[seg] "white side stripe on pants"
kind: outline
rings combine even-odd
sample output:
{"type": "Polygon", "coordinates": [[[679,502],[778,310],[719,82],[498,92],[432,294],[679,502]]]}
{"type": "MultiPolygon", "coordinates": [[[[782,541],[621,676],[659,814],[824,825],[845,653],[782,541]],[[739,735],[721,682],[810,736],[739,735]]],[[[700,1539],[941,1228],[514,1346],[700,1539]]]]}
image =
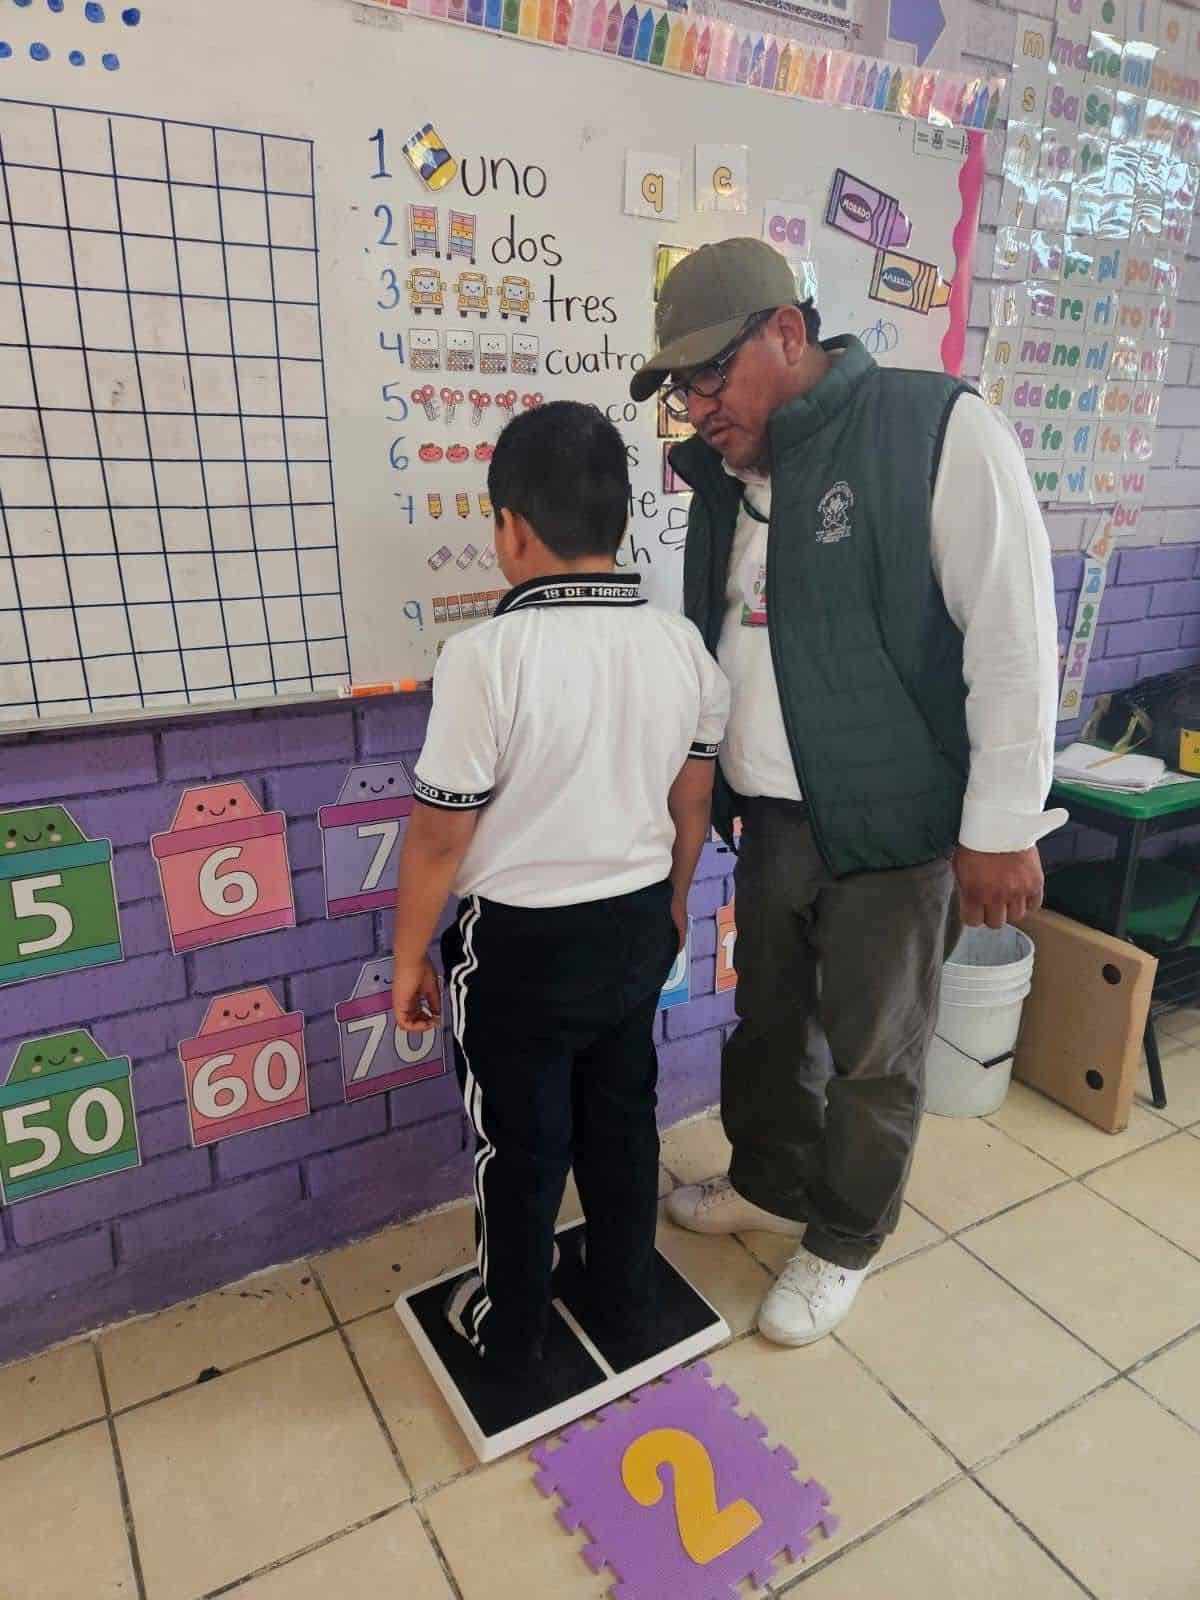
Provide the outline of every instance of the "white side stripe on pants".
{"type": "Polygon", "coordinates": [[[477,1267],[485,1289],[473,1316],[474,1334],[473,1342],[478,1343],[479,1324],[492,1305],[487,1291],[488,1274],[487,1223],[484,1176],[495,1152],[483,1125],[482,1092],[471,1070],[465,1039],[468,981],[478,967],[473,944],[475,931],[481,916],[479,897],[475,896],[464,903],[459,921],[464,956],[453,968],[450,979],[450,1000],[454,1035],[461,1051],[465,1068],[463,1095],[465,1109],[477,1137],[473,1185],[479,1223],[477,1267]]]}

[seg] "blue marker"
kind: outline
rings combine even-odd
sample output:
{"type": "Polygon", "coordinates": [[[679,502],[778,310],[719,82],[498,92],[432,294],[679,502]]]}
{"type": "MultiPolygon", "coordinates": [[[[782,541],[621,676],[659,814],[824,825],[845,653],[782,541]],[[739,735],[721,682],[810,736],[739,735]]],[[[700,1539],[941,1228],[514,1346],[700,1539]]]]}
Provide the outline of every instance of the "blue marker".
{"type": "Polygon", "coordinates": [[[129,7],[122,11],[121,15],[121,19],[124,24],[130,27],[135,27],[141,22],[141,13],[139,9],[135,7],[129,7]]]}
{"type": "Polygon", "coordinates": [[[115,53],[109,52],[101,56],[102,64],[106,70],[111,72],[119,69],[120,63],[118,56],[115,53]]]}
{"type": "Polygon", "coordinates": [[[59,13],[63,12],[65,0],[47,0],[49,10],[54,13],[59,13]]]}
{"type": "Polygon", "coordinates": [[[43,42],[35,42],[30,44],[29,51],[30,56],[33,60],[41,62],[50,58],[50,50],[43,42]]]}
{"type": "Polygon", "coordinates": [[[91,23],[102,23],[105,19],[104,7],[96,0],[89,0],[85,7],[85,19],[91,23]]]}
{"type": "Polygon", "coordinates": [[[486,28],[495,31],[500,31],[501,25],[501,0],[486,0],[485,20],[484,24],[486,28]]]}
{"type": "Polygon", "coordinates": [[[83,52],[77,49],[70,52],[68,59],[72,66],[79,67],[85,64],[86,58],[83,52]]]}

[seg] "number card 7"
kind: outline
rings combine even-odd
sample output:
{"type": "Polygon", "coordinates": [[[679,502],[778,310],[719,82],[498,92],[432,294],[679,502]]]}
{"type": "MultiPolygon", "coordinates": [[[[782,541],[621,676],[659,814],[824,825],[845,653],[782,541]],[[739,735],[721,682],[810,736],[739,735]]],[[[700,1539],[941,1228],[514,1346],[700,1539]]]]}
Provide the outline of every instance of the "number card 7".
{"type": "Polygon", "coordinates": [[[286,821],[283,811],[265,813],[243,780],[184,791],[169,831],[151,836],[151,849],[158,866],[173,952],[178,953],[296,924],[286,843],[286,821]]]}
{"type": "Polygon", "coordinates": [[[210,1002],[197,1037],[182,1041],[178,1048],[184,1073],[193,1146],[199,1147],[221,1139],[306,1115],[310,1111],[302,1013],[284,1013],[269,989],[263,987],[221,995],[210,1002]]]}
{"type": "Polygon", "coordinates": [[[412,781],[403,761],[396,761],[354,766],[348,772],[335,803],[319,807],[318,818],[322,839],[327,915],[332,918],[388,907],[394,898],[399,850],[414,805],[412,781]]]}
{"type": "Polygon", "coordinates": [[[366,963],[361,971],[351,996],[336,1006],[345,1097],[347,1103],[446,1073],[446,1040],[440,1027],[421,1033],[411,1033],[396,1024],[392,1008],[391,990],[392,970],[390,961],[385,958],[366,963]]]}

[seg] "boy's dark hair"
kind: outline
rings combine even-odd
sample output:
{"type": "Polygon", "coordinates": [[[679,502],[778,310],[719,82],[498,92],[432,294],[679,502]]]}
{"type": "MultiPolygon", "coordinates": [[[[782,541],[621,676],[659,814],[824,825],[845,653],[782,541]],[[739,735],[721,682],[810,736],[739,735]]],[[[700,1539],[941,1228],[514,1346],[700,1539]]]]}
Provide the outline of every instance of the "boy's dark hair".
{"type": "Polygon", "coordinates": [[[501,432],[488,471],[488,490],[495,515],[504,510],[523,516],[550,551],[565,561],[591,556],[613,557],[621,542],[627,522],[630,488],[626,447],[619,431],[596,406],[573,401],[556,401],[539,406],[513,418],[501,432]]]}

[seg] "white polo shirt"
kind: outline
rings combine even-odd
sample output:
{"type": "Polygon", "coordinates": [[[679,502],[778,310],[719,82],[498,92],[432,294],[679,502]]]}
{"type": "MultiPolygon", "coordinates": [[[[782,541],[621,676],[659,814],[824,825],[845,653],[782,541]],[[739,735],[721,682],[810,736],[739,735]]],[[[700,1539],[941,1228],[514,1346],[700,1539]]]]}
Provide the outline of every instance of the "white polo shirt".
{"type": "Polygon", "coordinates": [[[509,592],[492,619],[449,639],[435,668],[433,708],[413,787],[418,800],[436,807],[483,810],[453,889],[460,896],[476,895],[515,907],[554,907],[619,896],[667,879],[676,832],[667,806],[670,788],[688,758],[715,759],[728,716],[729,687],[693,624],[642,599],[638,574],[536,579],[509,592]]]}

